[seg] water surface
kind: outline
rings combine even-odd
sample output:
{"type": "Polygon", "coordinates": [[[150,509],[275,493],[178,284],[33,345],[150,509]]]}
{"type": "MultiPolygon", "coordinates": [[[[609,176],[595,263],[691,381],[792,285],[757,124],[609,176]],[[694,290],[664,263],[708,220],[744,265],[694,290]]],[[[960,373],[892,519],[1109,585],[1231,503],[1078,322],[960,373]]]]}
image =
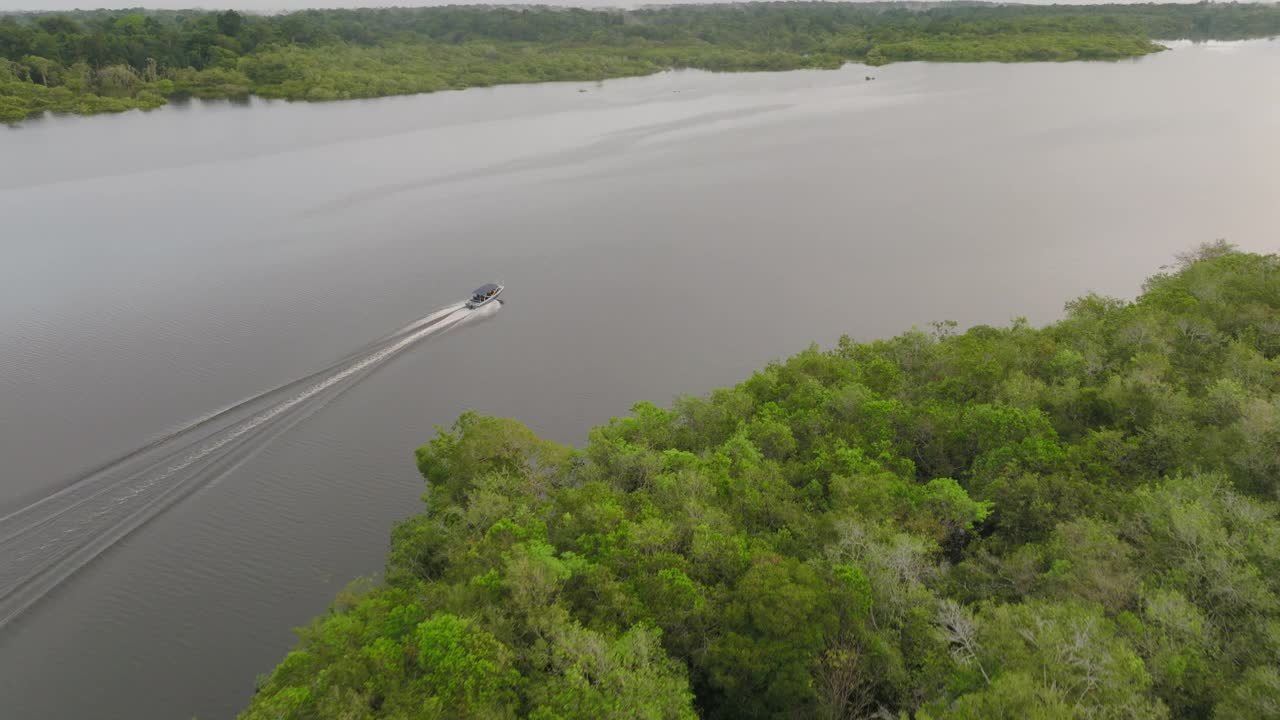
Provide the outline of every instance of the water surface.
{"type": "Polygon", "coordinates": [[[589,427],[643,399],[657,401],[730,383],[815,341],[886,336],[934,320],[1000,324],[1021,315],[1038,324],[1058,318],[1065,300],[1091,290],[1131,298],[1147,274],[1195,244],[1222,236],[1250,250],[1276,251],[1280,209],[1280,43],[1193,45],[1137,61],[1102,64],[852,66],[841,71],[727,75],[687,72],[597,83],[508,87],[334,104],[194,103],[116,116],[44,118],[0,134],[0,516],[27,507],[99,465],[229,406],[325,368],[492,280],[506,281],[508,304],[491,319],[425,339],[382,363],[321,409],[255,444],[41,598],[0,632],[0,702],[4,718],[226,718],[244,705],[256,674],[269,669],[292,644],[291,628],[312,618],[351,578],[380,569],[391,523],[417,510],[422,489],[411,451],[466,408],[519,418],[550,439],[579,444],[589,427]]]}

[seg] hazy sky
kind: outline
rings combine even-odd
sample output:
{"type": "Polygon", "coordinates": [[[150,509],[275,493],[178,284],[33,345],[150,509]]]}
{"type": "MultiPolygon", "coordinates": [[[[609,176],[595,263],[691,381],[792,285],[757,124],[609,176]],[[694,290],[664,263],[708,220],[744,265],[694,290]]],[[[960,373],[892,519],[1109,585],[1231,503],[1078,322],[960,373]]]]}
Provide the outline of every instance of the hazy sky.
{"type": "Polygon", "coordinates": [[[470,4],[524,4],[563,5],[581,7],[626,7],[647,4],[669,4],[699,2],[713,2],[717,0],[541,0],[526,2],[517,0],[348,0],[0,0],[0,12],[16,10],[59,10],[97,8],[122,8],[139,7],[173,9],[199,8],[220,10],[229,8],[266,13],[312,8],[345,7],[410,7],[470,4]]]}
{"type": "Polygon", "coordinates": [[[384,0],[247,0],[0,0],[0,10],[54,10],[103,7],[110,8],[140,7],[173,9],[202,8],[219,10],[229,8],[265,13],[321,7],[412,7],[458,4],[528,4],[561,5],[584,7],[623,7],[646,4],[672,4],[684,2],[708,2],[716,0],[541,0],[534,2],[523,2],[516,0],[384,0]]]}
{"type": "Polygon", "coordinates": [[[459,4],[524,4],[563,5],[581,7],[625,7],[649,4],[668,4],[716,1],[712,0],[543,0],[524,2],[517,0],[279,0],[0,0],[0,12],[16,10],[54,10],[139,7],[173,9],[203,8],[220,10],[229,8],[265,13],[314,8],[343,7],[411,7],[459,4]]]}
{"type": "MultiPolygon", "coordinates": [[[[429,6],[434,5],[485,3],[492,4],[515,4],[516,0],[395,0],[391,2],[384,0],[234,0],[0,0],[0,12],[18,10],[64,10],[80,8],[122,8],[142,6],[152,8],[181,9],[196,7],[211,9],[231,8],[266,13],[317,7],[429,6]]],[[[541,0],[538,4],[568,5],[582,7],[618,7],[651,4],[672,4],[684,2],[706,2],[710,0],[541,0]]],[[[1116,0],[1068,0],[1077,4],[1094,4],[1116,0]]],[[[1053,0],[1046,0],[1042,3],[1035,0],[1022,1],[1045,5],[1053,0]]]]}

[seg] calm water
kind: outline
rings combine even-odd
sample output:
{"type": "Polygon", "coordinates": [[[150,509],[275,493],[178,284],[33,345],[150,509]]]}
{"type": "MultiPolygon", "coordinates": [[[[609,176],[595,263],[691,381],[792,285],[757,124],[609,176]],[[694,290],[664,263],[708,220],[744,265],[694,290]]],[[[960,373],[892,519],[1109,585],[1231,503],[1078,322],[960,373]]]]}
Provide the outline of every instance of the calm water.
{"type": "MultiPolygon", "coordinates": [[[[594,84],[524,86],[324,105],[198,103],[112,117],[43,119],[0,134],[0,516],[29,507],[102,464],[236,403],[326,368],[342,358],[371,358],[373,344],[495,278],[507,282],[507,305],[489,319],[427,335],[331,387],[300,411],[243,431],[217,463],[201,458],[181,476],[181,494],[144,508],[176,476],[138,475],[109,506],[133,513],[128,524],[107,512],[107,493],[73,504],[64,493],[44,503],[102,553],[0,630],[0,714],[7,720],[34,718],[227,718],[245,704],[256,674],[268,670],[294,641],[290,629],[320,612],[347,581],[380,569],[391,524],[420,507],[412,450],[466,408],[517,417],[551,439],[580,444],[588,428],[644,398],[658,401],[735,382],[765,363],[844,333],[869,339],[942,318],[966,324],[1053,320],[1066,300],[1089,290],[1132,297],[1146,275],[1196,243],[1224,236],[1247,249],[1275,251],[1280,243],[1280,42],[1197,46],[1119,64],[929,65],[726,76],[687,72],[594,84]]],[[[44,557],[14,540],[0,570],[44,557]]],[[[178,437],[175,452],[190,456],[214,441],[178,437]]],[[[259,402],[271,412],[288,394],[275,392],[259,402]]]]}

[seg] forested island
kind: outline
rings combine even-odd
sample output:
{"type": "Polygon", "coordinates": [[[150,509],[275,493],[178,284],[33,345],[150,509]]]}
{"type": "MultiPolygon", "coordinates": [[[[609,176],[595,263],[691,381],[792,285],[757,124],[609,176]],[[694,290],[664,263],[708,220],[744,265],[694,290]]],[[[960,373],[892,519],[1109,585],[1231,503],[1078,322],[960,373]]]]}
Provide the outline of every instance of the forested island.
{"type": "Polygon", "coordinates": [[[408,94],[507,83],[598,79],[649,74],[674,67],[734,71],[834,68],[851,61],[873,65],[912,60],[968,62],[1112,60],[1142,56],[1163,49],[1154,39],[1233,39],[1280,35],[1280,6],[1255,4],[1028,6],[969,3],[804,3],[786,2],[664,7],[632,10],[588,10],[544,7],[469,6],[305,11],[271,16],[226,12],[137,10],[7,14],[0,18],[0,122],[14,122],[45,110],[86,114],[158,107],[174,96],[216,98],[256,96],[302,100],[330,100],[408,94]]]}
{"type": "Polygon", "coordinates": [[[344,593],[261,685],[242,718],[512,718],[605,720],[615,718],[1275,718],[1280,687],[1280,256],[1240,253],[1220,242],[1199,249],[1149,279],[1135,302],[1089,295],[1066,304],[1065,318],[1044,328],[936,325],[886,340],[809,349],[732,387],[661,408],[647,402],[592,432],[581,450],[547,442],[516,421],[466,414],[417,452],[426,509],[395,527],[382,583],[344,593]]]}

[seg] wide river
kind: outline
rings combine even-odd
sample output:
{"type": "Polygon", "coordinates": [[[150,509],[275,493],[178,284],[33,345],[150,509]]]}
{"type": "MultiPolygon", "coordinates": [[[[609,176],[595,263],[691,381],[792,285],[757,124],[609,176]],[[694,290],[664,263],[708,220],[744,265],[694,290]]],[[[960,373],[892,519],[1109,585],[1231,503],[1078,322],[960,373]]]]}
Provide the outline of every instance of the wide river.
{"type": "Polygon", "coordinates": [[[766,363],[846,333],[864,340],[938,320],[1003,324],[1020,315],[1040,324],[1059,317],[1064,301],[1090,291],[1126,297],[1178,252],[1220,237],[1252,250],[1275,251],[1280,243],[1280,42],[1197,45],[1123,63],[850,66],[840,71],[726,75],[689,71],[605,82],[517,86],[334,104],[200,103],[95,118],[51,117],[0,130],[0,616],[0,708],[4,720],[231,718],[293,641],[293,633],[354,578],[380,570],[391,524],[421,507],[412,450],[467,408],[520,419],[548,438],[578,445],[591,427],[643,400],[659,402],[737,382],[766,363]],[[488,280],[505,281],[507,305],[483,315],[450,307],[488,280]]]}

